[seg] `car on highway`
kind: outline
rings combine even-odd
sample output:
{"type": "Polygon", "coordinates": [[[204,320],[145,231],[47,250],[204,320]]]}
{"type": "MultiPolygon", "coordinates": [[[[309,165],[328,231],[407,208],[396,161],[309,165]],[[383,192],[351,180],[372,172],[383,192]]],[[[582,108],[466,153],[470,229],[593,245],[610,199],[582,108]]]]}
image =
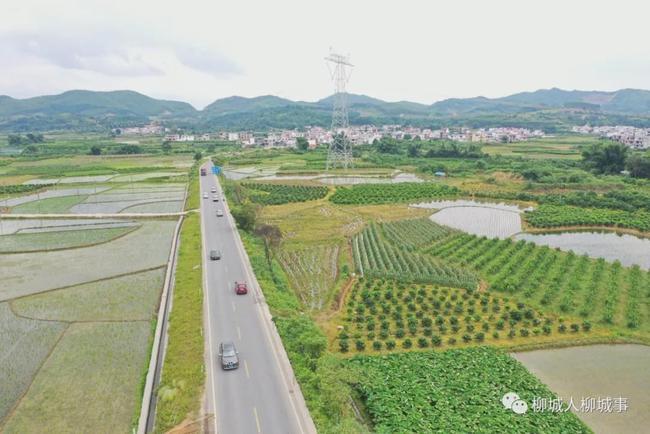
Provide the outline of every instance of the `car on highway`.
{"type": "Polygon", "coordinates": [[[216,187],[212,187],[211,189],[211,193],[217,193],[217,191],[216,187]]]}
{"type": "Polygon", "coordinates": [[[223,211],[220,209],[219,208],[216,212],[216,216],[219,217],[223,217],[223,211]]]}
{"type": "Polygon", "coordinates": [[[203,198],[206,199],[208,199],[208,193],[207,192],[203,194],[203,198]]]}
{"type": "Polygon", "coordinates": [[[239,367],[239,363],[238,352],[233,342],[221,342],[219,348],[219,356],[221,363],[222,369],[227,370],[237,369],[239,367]]]}
{"type": "Polygon", "coordinates": [[[211,250],[210,253],[210,259],[213,260],[217,260],[221,259],[221,252],[218,250],[211,250]]]}
{"type": "Polygon", "coordinates": [[[237,282],[236,280],[235,285],[235,293],[238,295],[244,295],[248,293],[247,284],[244,282],[237,282]]]}
{"type": "Polygon", "coordinates": [[[218,202],[219,201],[219,197],[217,195],[213,195],[212,201],[214,202],[218,202]]]}

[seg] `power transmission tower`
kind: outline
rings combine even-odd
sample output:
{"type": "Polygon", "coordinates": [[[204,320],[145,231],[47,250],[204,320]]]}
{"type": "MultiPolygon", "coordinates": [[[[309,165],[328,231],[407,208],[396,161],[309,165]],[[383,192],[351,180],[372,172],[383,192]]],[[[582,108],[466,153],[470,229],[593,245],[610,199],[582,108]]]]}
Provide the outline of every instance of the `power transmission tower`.
{"type": "Polygon", "coordinates": [[[351,74],[351,69],[353,66],[349,61],[348,57],[330,51],[330,53],[325,59],[327,63],[330,74],[335,86],[335,93],[333,97],[332,132],[332,139],[328,151],[328,155],[326,165],[326,170],[339,166],[345,169],[352,165],[352,154],[350,142],[346,135],[349,127],[346,86],[351,74]]]}

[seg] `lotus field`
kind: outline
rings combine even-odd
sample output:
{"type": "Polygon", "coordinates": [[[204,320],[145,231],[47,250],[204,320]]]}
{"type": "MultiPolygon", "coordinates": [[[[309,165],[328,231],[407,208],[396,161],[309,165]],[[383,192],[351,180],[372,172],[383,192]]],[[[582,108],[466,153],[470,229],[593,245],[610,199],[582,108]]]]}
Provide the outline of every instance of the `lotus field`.
{"type": "Polygon", "coordinates": [[[249,197],[253,202],[265,205],[277,205],[296,202],[301,202],[320,199],[326,196],[329,188],[318,186],[290,185],[257,183],[245,183],[241,185],[249,191],[249,197]]]}
{"type": "Polygon", "coordinates": [[[602,208],[584,208],[572,206],[542,205],[533,211],[525,214],[525,220],[534,227],[549,228],[567,226],[600,226],[617,227],[635,229],[646,232],[650,231],[650,212],[641,210],[634,211],[630,211],[602,208]]]}
{"type": "Polygon", "coordinates": [[[402,349],[443,347],[487,343],[498,345],[526,344],[533,340],[540,342],[571,336],[584,336],[590,333],[591,325],[588,321],[572,320],[546,315],[524,304],[488,291],[479,291],[419,284],[406,284],[402,281],[378,279],[360,281],[353,288],[347,300],[344,329],[338,334],[336,349],[342,353],[402,349]]]}
{"type": "Polygon", "coordinates": [[[330,199],[334,204],[377,204],[396,203],[430,199],[434,199],[457,196],[460,192],[457,188],[438,183],[428,182],[420,183],[373,184],[360,184],[349,187],[338,187],[330,199]]]}
{"type": "Polygon", "coordinates": [[[394,354],[386,356],[357,356],[349,361],[349,365],[358,370],[356,388],[365,399],[366,406],[375,424],[374,431],[381,433],[538,433],[587,433],[591,432],[572,412],[535,412],[530,408],[535,397],[554,398],[555,394],[530,373],[518,362],[506,354],[493,348],[477,347],[472,349],[394,354]],[[528,403],[529,409],[525,414],[517,414],[501,405],[502,397],[509,392],[515,392],[528,403]]]}

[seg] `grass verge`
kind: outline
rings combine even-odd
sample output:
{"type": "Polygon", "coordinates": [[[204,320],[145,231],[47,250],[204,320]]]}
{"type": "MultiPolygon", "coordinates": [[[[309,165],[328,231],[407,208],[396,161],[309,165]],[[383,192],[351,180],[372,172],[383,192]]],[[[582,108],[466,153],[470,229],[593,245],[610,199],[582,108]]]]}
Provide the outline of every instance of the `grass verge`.
{"type": "Polygon", "coordinates": [[[195,418],[199,409],[204,380],[203,366],[204,362],[204,344],[201,332],[203,319],[202,313],[203,307],[201,240],[200,215],[191,213],[185,220],[181,229],[180,242],[173,294],[173,308],[169,319],[168,344],[158,394],[158,401],[156,415],[155,432],[165,432],[188,418],[195,418]]]}

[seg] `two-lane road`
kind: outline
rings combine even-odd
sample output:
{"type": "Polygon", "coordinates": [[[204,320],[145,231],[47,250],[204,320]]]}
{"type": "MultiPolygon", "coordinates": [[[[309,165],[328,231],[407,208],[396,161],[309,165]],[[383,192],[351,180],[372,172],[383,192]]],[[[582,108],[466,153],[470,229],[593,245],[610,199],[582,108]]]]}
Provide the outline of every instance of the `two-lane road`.
{"type": "Polygon", "coordinates": [[[272,332],[264,320],[259,289],[253,286],[253,277],[231,216],[221,188],[216,177],[210,173],[211,165],[205,164],[209,176],[201,176],[201,195],[208,193],[208,199],[201,199],[201,218],[203,242],[204,269],[206,362],[207,371],[206,396],[204,406],[205,412],[214,416],[208,425],[208,431],[221,434],[292,433],[311,433],[313,425],[310,420],[305,421],[304,409],[294,401],[295,389],[290,391],[288,376],[271,336],[272,332]],[[239,351],[240,365],[238,370],[222,371],[218,357],[219,342],[233,341],[239,351]],[[236,295],[234,291],[234,281],[245,281],[250,288],[247,295],[236,295]],[[220,260],[209,260],[209,250],[221,250],[222,256],[220,260]],[[212,188],[217,188],[218,202],[213,202],[212,188]],[[217,217],[217,209],[223,210],[223,217],[217,217]]]}

